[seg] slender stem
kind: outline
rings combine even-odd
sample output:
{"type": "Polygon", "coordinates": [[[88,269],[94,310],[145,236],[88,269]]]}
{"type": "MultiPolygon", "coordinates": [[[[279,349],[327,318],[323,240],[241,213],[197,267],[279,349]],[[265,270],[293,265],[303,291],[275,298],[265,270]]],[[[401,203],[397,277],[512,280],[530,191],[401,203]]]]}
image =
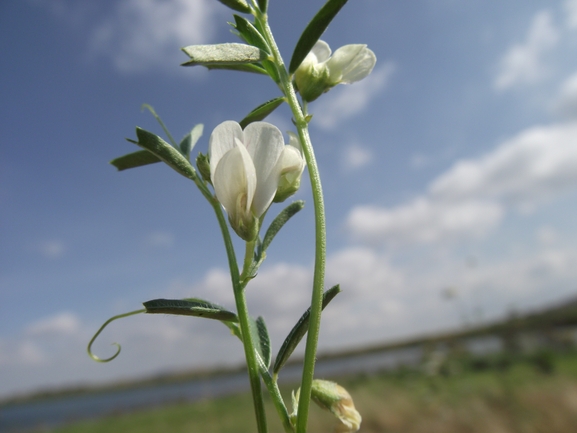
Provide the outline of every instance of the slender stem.
{"type": "Polygon", "coordinates": [[[259,359],[259,364],[261,375],[271,397],[273,403],[281,420],[284,429],[286,433],[294,433],[294,428],[290,421],[290,417],[279,388],[275,377],[271,376],[269,371],[260,358],[259,359]]]}
{"type": "Polygon", "coordinates": [[[258,432],[263,433],[267,433],[267,425],[258,364],[255,351],[255,345],[250,332],[250,319],[244,291],[240,281],[239,271],[235,253],[229,229],[219,202],[212,195],[209,200],[216,214],[223,237],[227,254],[239,322],[242,338],[254,405],[258,432]]]}
{"type": "Polygon", "coordinates": [[[309,328],[307,338],[297,419],[297,433],[305,433],[307,428],[308,413],[313,379],[322,308],[322,294],[323,290],[326,259],[326,226],[324,205],[320,175],[308,131],[308,124],[305,114],[298,101],[294,87],[285,66],[265,16],[257,15],[256,18],[261,21],[265,39],[269,43],[279,75],[280,81],[279,85],[286,97],[293,114],[295,123],[300,137],[304,155],[307,162],[311,184],[315,215],[315,259],[309,328]]]}
{"type": "Polygon", "coordinates": [[[240,281],[243,289],[248,281],[244,281],[247,279],[247,274],[251,265],[253,261],[254,251],[256,243],[256,239],[255,241],[246,242],[245,251],[245,255],[244,259],[243,268],[240,277],[240,281]]]}

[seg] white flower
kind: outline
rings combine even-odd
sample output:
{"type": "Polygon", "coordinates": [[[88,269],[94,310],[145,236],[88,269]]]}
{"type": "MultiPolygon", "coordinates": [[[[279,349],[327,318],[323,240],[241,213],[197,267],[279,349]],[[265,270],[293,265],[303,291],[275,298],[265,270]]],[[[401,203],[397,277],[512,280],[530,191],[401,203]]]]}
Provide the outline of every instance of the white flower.
{"type": "Polygon", "coordinates": [[[248,125],[243,132],[238,122],[226,121],[217,126],[212,133],[209,142],[210,173],[216,196],[227,212],[231,225],[237,234],[246,241],[254,240],[258,232],[258,220],[268,208],[276,194],[282,172],[291,169],[285,159],[285,154],[289,146],[285,146],[282,134],[275,126],[265,122],[254,122],[248,125]]]}
{"type": "Polygon", "coordinates": [[[295,72],[295,82],[303,99],[310,102],[316,99],[323,93],[338,84],[349,84],[361,80],[370,74],[376,63],[376,55],[363,44],[356,44],[346,45],[336,50],[332,57],[330,46],[325,42],[319,39],[295,72]]]}

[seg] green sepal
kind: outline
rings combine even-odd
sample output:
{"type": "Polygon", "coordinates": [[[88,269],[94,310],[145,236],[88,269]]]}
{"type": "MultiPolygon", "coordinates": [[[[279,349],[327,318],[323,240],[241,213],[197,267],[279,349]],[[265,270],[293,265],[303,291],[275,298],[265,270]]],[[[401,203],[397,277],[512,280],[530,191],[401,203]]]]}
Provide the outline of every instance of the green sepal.
{"type": "Polygon", "coordinates": [[[199,45],[194,45],[182,48],[182,51],[192,59],[182,64],[182,66],[193,66],[200,65],[209,67],[212,66],[235,65],[251,63],[257,63],[269,56],[260,49],[251,45],[235,43],[225,43],[223,44],[199,45]]]}
{"type": "Polygon", "coordinates": [[[289,66],[289,73],[293,74],[316,43],[324,32],[330,23],[344,5],[346,4],[347,0],[328,0],[322,8],[317,13],[309,23],[301,35],[295,47],[289,66]]]}
{"type": "Polygon", "coordinates": [[[235,20],[234,28],[238,31],[243,40],[249,44],[258,48],[259,48],[270,56],[271,54],[271,50],[269,45],[256,27],[249,21],[245,18],[237,15],[233,15],[235,20]]]}
{"type": "Polygon", "coordinates": [[[268,8],[268,0],[258,0],[258,4],[259,8],[262,13],[266,13],[268,8]]]}
{"type": "Polygon", "coordinates": [[[247,3],[243,0],[217,0],[220,2],[230,8],[239,12],[244,13],[250,13],[251,9],[247,3]]]}
{"type": "Polygon", "coordinates": [[[255,73],[265,75],[269,75],[266,69],[261,65],[257,64],[252,64],[248,63],[246,64],[224,65],[214,65],[206,66],[208,70],[230,70],[244,72],[255,73]]]}
{"type": "Polygon", "coordinates": [[[135,132],[139,140],[135,143],[141,147],[149,151],[163,161],[180,174],[192,180],[196,179],[196,172],[194,168],[186,158],[175,148],[158,136],[150,132],[137,127],[135,132]]]}
{"type": "MultiPolygon", "coordinates": [[[[310,317],[310,306],[289,333],[282,345],[276,358],[273,369],[273,374],[277,375],[289,358],[297,346],[308,330],[310,317]]],[[[340,291],[339,285],[336,285],[323,293],[322,308],[323,310],[328,304],[340,291]]]]}
{"type": "Polygon", "coordinates": [[[277,97],[266,102],[260,105],[254,109],[243,119],[239,123],[242,129],[243,129],[251,123],[256,121],[260,121],[266,118],[270,114],[284,102],[286,101],[285,97],[277,97]]]}
{"type": "Polygon", "coordinates": [[[147,150],[142,150],[140,151],[134,152],[114,159],[110,161],[110,164],[116,167],[120,171],[156,163],[161,161],[159,158],[147,150]]]}
{"type": "Polygon", "coordinates": [[[143,303],[147,313],[152,314],[161,314],[182,315],[207,318],[221,321],[232,322],[238,322],[238,318],[236,314],[227,310],[221,306],[198,298],[187,298],[180,300],[158,299],[148,301],[143,303]]]}
{"type": "Polygon", "coordinates": [[[198,157],[197,155],[196,162],[197,168],[201,175],[204,181],[212,185],[210,169],[210,164],[208,156],[199,152],[198,157]]]}
{"type": "Polygon", "coordinates": [[[270,367],[271,359],[271,352],[270,341],[268,331],[265,323],[263,318],[259,316],[256,320],[250,318],[250,331],[253,342],[256,346],[256,350],[260,356],[263,362],[267,369],[270,367]]]}
{"type": "Polygon", "coordinates": [[[190,160],[190,154],[192,150],[203,133],[203,124],[196,124],[193,128],[182,140],[179,145],[179,149],[182,154],[186,159],[190,160]]]}

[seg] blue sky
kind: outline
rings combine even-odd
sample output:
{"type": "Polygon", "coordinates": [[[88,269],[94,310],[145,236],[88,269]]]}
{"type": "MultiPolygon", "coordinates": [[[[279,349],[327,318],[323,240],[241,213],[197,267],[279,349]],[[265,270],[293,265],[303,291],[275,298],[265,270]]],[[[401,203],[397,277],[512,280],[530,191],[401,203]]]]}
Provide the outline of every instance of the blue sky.
{"type": "MultiPolygon", "coordinates": [[[[326,350],[380,342],[498,317],[513,309],[526,309],[575,295],[577,272],[577,1],[398,1],[366,0],[349,2],[323,37],[334,49],[347,43],[366,43],[377,55],[378,63],[369,79],[349,86],[339,86],[311,104],[311,133],[323,178],[328,214],[328,247],[327,286],[340,283],[344,291],[325,312],[320,347],[326,350]],[[441,296],[448,287],[458,295],[450,302],[441,296]]],[[[136,149],[123,138],[134,138],[136,125],[162,134],[152,116],[140,109],[142,103],[152,104],[178,140],[199,122],[206,127],[197,149],[205,152],[210,131],[223,120],[241,120],[254,106],[279,95],[274,85],[261,76],[179,67],[186,58],[178,49],[185,45],[236,41],[226,24],[231,12],[215,0],[125,0],[92,2],[85,0],[27,0],[0,4],[0,114],[3,138],[0,150],[0,396],[77,383],[96,383],[198,366],[234,364],[242,360],[242,348],[220,323],[182,317],[138,316],[114,323],[94,346],[101,357],[112,353],[111,342],[120,341],[124,351],[112,364],[96,364],[85,355],[85,344],[102,322],[112,315],[140,308],[140,302],[159,297],[201,297],[233,307],[223,245],[212,212],[192,183],[160,164],[119,173],[107,161],[136,149]]],[[[307,201],[307,208],[293,219],[273,244],[260,273],[247,289],[251,311],[266,318],[275,350],[309,302],[313,249],[312,205],[306,180],[296,197],[307,201]]],[[[286,61],[301,31],[323,1],[270,1],[270,22],[286,61]]],[[[293,130],[286,106],[268,118],[283,131],[293,130]]]]}

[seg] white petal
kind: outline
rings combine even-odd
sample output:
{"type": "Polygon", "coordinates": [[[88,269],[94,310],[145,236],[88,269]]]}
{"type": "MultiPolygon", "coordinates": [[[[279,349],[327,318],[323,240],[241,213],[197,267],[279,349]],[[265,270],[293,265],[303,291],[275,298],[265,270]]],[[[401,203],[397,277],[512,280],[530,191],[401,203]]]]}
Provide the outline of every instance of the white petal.
{"type": "Polygon", "coordinates": [[[277,163],[285,146],[282,134],[278,128],[266,122],[254,122],[245,127],[244,134],[245,139],[244,143],[253,161],[257,179],[257,185],[253,205],[254,214],[259,218],[268,207],[274,198],[278,185],[280,173],[280,168],[277,163]]]}
{"type": "Polygon", "coordinates": [[[213,184],[217,198],[227,212],[230,219],[237,222],[250,214],[250,209],[254,196],[256,188],[256,173],[250,156],[244,146],[238,140],[234,148],[230,150],[221,157],[213,173],[213,184]]]}
{"type": "Polygon", "coordinates": [[[304,169],[305,163],[304,159],[299,151],[294,146],[287,145],[283,150],[281,157],[279,160],[281,165],[280,174],[282,175],[290,173],[295,175],[290,177],[292,178],[300,175],[304,169]]]}
{"type": "Polygon", "coordinates": [[[208,153],[210,161],[211,180],[214,186],[215,174],[216,168],[221,158],[229,151],[235,147],[235,139],[243,140],[243,132],[239,124],[233,121],[225,121],[217,126],[213,131],[210,137],[208,153]]]}
{"type": "Polygon", "coordinates": [[[376,57],[374,53],[363,44],[353,44],[351,45],[346,45],[338,49],[327,63],[329,69],[331,82],[349,84],[361,80],[370,74],[376,63],[376,57]]]}
{"type": "Polygon", "coordinates": [[[331,54],[331,50],[328,44],[324,41],[318,40],[310,51],[309,55],[312,54],[315,58],[318,63],[328,60],[331,54]]]}
{"type": "Polygon", "coordinates": [[[298,150],[301,155],[302,153],[302,149],[299,137],[293,132],[289,131],[286,132],[289,136],[289,141],[288,145],[293,147],[298,150]]]}

